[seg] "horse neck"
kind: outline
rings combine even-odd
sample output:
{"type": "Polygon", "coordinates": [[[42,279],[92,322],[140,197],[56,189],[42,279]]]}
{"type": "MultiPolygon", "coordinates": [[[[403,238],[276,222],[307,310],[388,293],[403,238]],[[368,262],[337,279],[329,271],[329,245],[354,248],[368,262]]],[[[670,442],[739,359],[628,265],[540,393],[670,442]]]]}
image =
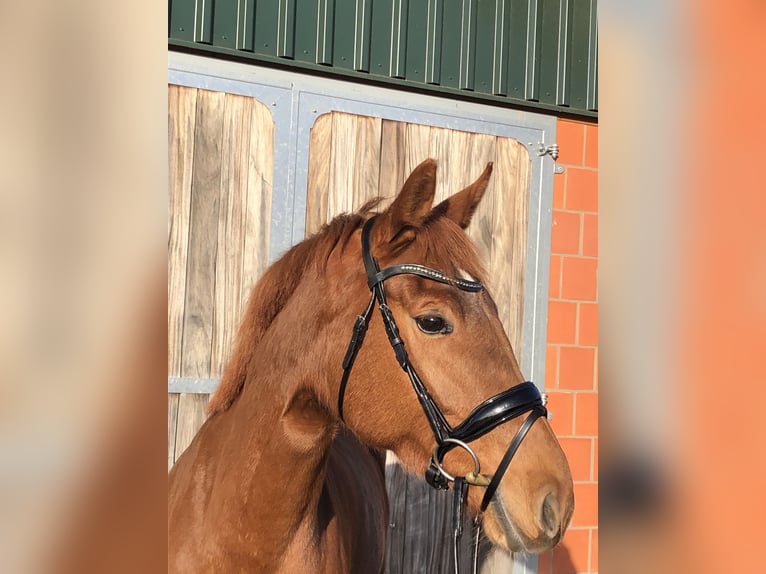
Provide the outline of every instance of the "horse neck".
{"type": "Polygon", "coordinates": [[[250,548],[254,541],[247,533],[258,533],[258,545],[265,564],[273,564],[286,552],[286,543],[301,535],[312,536],[306,529],[315,521],[324,479],[327,457],[337,425],[333,395],[337,388],[347,332],[353,322],[353,312],[346,303],[343,310],[331,300],[348,302],[350,293],[340,293],[336,284],[332,295],[323,288],[325,280],[323,275],[310,275],[303,280],[261,340],[248,369],[248,378],[241,395],[228,410],[214,415],[210,421],[223,436],[211,501],[219,525],[227,525],[243,546],[250,548]]]}

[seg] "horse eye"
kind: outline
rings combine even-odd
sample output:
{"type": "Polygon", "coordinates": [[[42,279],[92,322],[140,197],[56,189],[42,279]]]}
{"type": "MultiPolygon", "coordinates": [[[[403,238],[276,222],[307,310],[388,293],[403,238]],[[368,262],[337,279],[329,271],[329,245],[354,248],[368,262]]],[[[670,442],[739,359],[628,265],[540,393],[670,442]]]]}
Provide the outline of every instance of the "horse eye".
{"type": "Polygon", "coordinates": [[[423,315],[415,319],[418,327],[421,331],[427,334],[448,334],[452,332],[452,328],[450,324],[441,317],[437,315],[423,315]]]}

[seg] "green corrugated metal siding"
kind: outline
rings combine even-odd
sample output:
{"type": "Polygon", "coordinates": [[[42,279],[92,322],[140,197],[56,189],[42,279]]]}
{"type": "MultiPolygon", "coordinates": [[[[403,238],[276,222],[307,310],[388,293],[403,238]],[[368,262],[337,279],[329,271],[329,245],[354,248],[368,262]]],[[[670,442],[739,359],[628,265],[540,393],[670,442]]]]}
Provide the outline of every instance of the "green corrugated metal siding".
{"type": "Polygon", "coordinates": [[[307,71],[312,70],[438,92],[594,117],[597,113],[597,55],[596,0],[170,0],[169,45],[248,58],[264,63],[279,63],[307,71]]]}

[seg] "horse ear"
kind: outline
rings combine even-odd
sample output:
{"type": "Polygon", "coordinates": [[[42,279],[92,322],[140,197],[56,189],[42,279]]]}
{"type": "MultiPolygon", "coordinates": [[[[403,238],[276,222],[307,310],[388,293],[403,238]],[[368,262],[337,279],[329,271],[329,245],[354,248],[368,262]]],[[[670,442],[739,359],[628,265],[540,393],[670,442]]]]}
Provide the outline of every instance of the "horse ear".
{"type": "Polygon", "coordinates": [[[450,219],[459,225],[463,229],[467,228],[475,211],[485,192],[489,182],[493,169],[493,162],[489,162],[484,171],[475,182],[459,192],[440,203],[434,210],[436,212],[442,212],[444,216],[450,219]]]}
{"type": "MultiPolygon", "coordinates": [[[[427,159],[417,166],[407,179],[394,201],[382,215],[388,223],[387,238],[390,242],[401,237],[403,232],[412,232],[421,225],[425,218],[430,212],[435,193],[436,171],[436,161],[432,159],[427,159]]],[[[405,233],[408,237],[412,233],[405,233]]]]}

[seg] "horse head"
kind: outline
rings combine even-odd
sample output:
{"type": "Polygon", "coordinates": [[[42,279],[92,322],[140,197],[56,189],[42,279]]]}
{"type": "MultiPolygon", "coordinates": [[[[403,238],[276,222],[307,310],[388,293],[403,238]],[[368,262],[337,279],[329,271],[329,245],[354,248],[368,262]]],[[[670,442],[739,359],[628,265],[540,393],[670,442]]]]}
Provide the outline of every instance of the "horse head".
{"type": "Polygon", "coordinates": [[[549,425],[537,390],[525,380],[488,290],[477,252],[465,231],[487,187],[492,169],[491,163],[476,182],[434,207],[436,162],[428,159],[414,170],[391,205],[351,236],[338,256],[327,260],[327,276],[337,278],[337,314],[346,316],[350,310],[366,313],[368,326],[361,345],[352,342],[346,361],[355,354],[339,392],[344,423],[367,445],[393,450],[408,470],[421,475],[430,466],[434,481],[444,486],[454,477],[471,477],[472,482],[485,488],[468,488],[467,505],[475,512],[483,511],[483,528],[492,542],[507,550],[540,553],[559,542],[570,520],[574,507],[572,478],[566,458],[549,425]],[[497,472],[493,493],[485,497],[486,487],[497,472]],[[383,306],[381,314],[369,310],[383,306]]]}

